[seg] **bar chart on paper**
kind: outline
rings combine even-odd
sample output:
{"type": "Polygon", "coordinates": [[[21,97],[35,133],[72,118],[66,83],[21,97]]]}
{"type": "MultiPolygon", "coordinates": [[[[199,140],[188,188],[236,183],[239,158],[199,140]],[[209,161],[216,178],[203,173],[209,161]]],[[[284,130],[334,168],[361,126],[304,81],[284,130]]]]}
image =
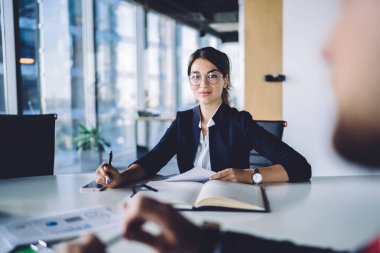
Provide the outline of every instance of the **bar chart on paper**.
{"type": "Polygon", "coordinates": [[[6,224],[0,227],[0,232],[4,241],[3,243],[12,248],[18,245],[30,243],[40,240],[58,240],[77,236],[86,232],[92,232],[112,226],[117,226],[121,220],[119,216],[110,209],[102,206],[97,206],[97,207],[82,209],[78,210],[45,217],[14,222],[6,224]]]}

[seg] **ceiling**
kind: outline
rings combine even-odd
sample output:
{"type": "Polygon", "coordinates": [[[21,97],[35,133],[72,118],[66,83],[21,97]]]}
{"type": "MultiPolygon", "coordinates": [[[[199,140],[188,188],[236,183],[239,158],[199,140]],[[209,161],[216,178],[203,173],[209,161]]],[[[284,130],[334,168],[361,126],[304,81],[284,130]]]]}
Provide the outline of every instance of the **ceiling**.
{"type": "Polygon", "coordinates": [[[181,23],[188,25],[200,31],[201,35],[208,33],[218,37],[224,42],[234,42],[238,41],[238,0],[133,0],[136,2],[144,6],[148,10],[153,10],[170,17],[181,23]]]}

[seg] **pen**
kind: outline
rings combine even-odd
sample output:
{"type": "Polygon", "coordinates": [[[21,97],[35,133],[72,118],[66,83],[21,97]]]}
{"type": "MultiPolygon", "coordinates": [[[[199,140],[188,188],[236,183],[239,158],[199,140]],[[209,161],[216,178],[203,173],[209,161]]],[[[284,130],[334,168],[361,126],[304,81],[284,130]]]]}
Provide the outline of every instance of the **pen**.
{"type": "MultiPolygon", "coordinates": [[[[112,149],[109,154],[109,159],[108,163],[111,168],[112,166],[112,162],[113,156],[112,149]]],[[[111,182],[111,181],[109,177],[107,175],[106,178],[106,184],[112,183],[111,182]]]]}
{"type": "Polygon", "coordinates": [[[109,162],[108,162],[110,166],[112,166],[112,162],[113,156],[112,149],[109,154],[109,162]]]}

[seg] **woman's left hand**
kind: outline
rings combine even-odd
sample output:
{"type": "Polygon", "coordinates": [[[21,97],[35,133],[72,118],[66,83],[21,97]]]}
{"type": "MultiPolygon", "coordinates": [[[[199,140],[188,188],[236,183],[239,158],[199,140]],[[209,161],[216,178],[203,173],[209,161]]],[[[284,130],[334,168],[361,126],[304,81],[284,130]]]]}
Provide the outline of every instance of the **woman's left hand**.
{"type": "Polygon", "coordinates": [[[222,180],[236,182],[250,184],[252,184],[252,180],[253,170],[251,169],[240,169],[232,168],[228,168],[218,172],[210,177],[211,180],[222,180]]]}

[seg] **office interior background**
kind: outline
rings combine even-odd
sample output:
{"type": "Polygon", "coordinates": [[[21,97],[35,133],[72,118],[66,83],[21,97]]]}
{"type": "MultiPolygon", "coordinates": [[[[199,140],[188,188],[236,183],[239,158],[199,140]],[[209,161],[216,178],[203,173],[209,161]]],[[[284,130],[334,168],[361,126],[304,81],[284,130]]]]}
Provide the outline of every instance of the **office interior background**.
{"type": "MultiPolygon", "coordinates": [[[[135,122],[139,110],[174,116],[176,111],[188,109],[196,105],[187,80],[187,62],[191,53],[200,47],[212,46],[228,54],[232,64],[232,106],[250,111],[255,119],[282,119],[288,122],[283,139],[307,158],[313,169],[313,176],[368,174],[338,157],[331,146],[331,136],[335,121],[336,108],[328,71],[320,52],[338,14],[340,0],[255,0],[227,1],[226,6],[234,6],[224,11],[231,17],[226,20],[218,20],[219,25],[205,29],[172,15],[166,14],[150,5],[149,1],[103,0],[14,0],[1,0],[0,114],[26,114],[57,113],[55,149],[55,174],[74,173],[81,172],[79,155],[75,148],[74,138],[78,133],[80,124],[100,127],[105,138],[111,142],[114,155],[114,166],[121,168],[128,166],[136,157],[136,146],[140,140],[151,148],[160,138],[171,122],[167,121],[150,122],[150,127],[135,122]],[[251,64],[250,60],[255,59],[256,51],[251,49],[264,44],[254,43],[257,37],[254,12],[273,6],[279,6],[280,13],[264,13],[265,18],[281,20],[277,27],[281,37],[274,37],[271,41],[280,49],[274,53],[280,57],[279,67],[264,69],[269,73],[283,73],[287,79],[282,83],[264,83],[257,86],[255,77],[250,76],[258,63],[251,64]],[[279,113],[265,113],[267,105],[257,98],[261,89],[276,87],[280,92],[276,100],[267,99],[266,103],[279,105],[279,113]],[[223,33],[236,34],[230,37],[217,36],[223,33]]],[[[258,28],[263,33],[272,27],[263,22],[258,28]]],[[[209,4],[209,13],[213,14],[213,5],[209,4]]]]}

